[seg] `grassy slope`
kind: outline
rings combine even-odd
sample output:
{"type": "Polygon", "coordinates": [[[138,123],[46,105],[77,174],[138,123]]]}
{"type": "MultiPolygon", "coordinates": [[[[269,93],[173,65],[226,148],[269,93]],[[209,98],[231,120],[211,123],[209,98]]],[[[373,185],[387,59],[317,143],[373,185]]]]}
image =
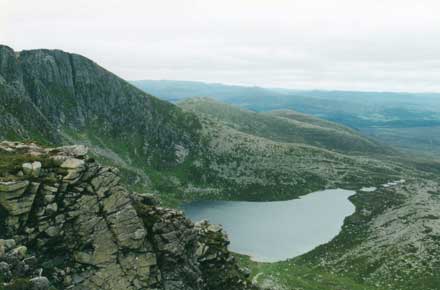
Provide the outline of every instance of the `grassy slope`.
{"type": "Polygon", "coordinates": [[[439,224],[440,216],[440,185],[435,176],[424,174],[407,181],[405,184],[390,188],[382,188],[370,193],[360,192],[350,198],[356,206],[356,212],[351,216],[346,218],[340,234],[327,244],[319,246],[310,252],[296,258],[271,264],[251,262],[247,257],[238,256],[240,262],[251,269],[254,276],[260,273],[258,281],[270,280],[281,289],[302,289],[306,290],[325,289],[341,289],[416,290],[440,290],[440,274],[438,270],[440,263],[440,228],[439,224]]]}
{"type": "Polygon", "coordinates": [[[274,263],[260,263],[254,262],[246,256],[235,254],[240,265],[249,269],[254,282],[261,286],[276,290],[390,290],[392,289],[374,287],[374,285],[358,282],[348,275],[338,274],[291,261],[293,260],[274,263]]]}
{"type": "MultiPolygon", "coordinates": [[[[323,188],[333,188],[337,187],[354,188],[381,183],[383,181],[403,175],[409,170],[396,163],[390,162],[385,163],[378,160],[365,157],[349,156],[321,148],[304,144],[279,142],[242,132],[206,117],[206,115],[200,115],[203,125],[202,138],[207,140],[204,156],[209,158],[208,165],[211,170],[215,172],[213,184],[219,183],[230,192],[242,191],[239,197],[251,200],[278,200],[291,198],[323,188]]],[[[210,176],[205,176],[203,178],[209,180],[210,176]]]]}
{"type": "Polygon", "coordinates": [[[411,155],[417,155],[426,157],[430,159],[435,159],[440,160],[439,156],[440,148],[440,126],[436,125],[431,126],[409,127],[398,128],[388,127],[377,127],[363,128],[362,131],[366,134],[370,135],[383,143],[392,145],[397,147],[411,155]]]}
{"type": "Polygon", "coordinates": [[[255,87],[233,86],[195,82],[169,81],[150,81],[132,82],[137,86],[144,90],[152,92],[157,96],[165,99],[174,100],[199,96],[209,96],[227,103],[257,111],[264,111],[282,109],[291,109],[339,123],[358,129],[383,143],[418,154],[430,153],[431,157],[437,158],[440,148],[437,136],[439,131],[440,119],[440,109],[439,94],[431,93],[424,94],[418,93],[371,92],[341,91],[301,91],[282,89],[268,89],[255,87]]]}
{"type": "Polygon", "coordinates": [[[313,117],[287,110],[264,113],[259,113],[242,109],[207,98],[193,98],[179,102],[178,105],[188,110],[210,116],[232,128],[249,134],[266,138],[279,142],[298,143],[316,146],[325,149],[347,154],[358,154],[362,155],[381,154],[392,151],[382,145],[377,143],[362,136],[349,128],[313,117]]]}

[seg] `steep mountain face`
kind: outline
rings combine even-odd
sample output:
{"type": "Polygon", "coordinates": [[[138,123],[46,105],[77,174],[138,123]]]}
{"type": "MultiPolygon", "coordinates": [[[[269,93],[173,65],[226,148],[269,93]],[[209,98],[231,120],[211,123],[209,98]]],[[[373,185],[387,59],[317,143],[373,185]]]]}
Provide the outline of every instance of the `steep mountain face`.
{"type": "MultiPolygon", "coordinates": [[[[186,114],[176,107],[168,103],[159,100],[141,92],[124,81],[84,57],[55,50],[35,50],[16,53],[6,47],[2,47],[2,75],[8,85],[12,84],[19,89],[16,94],[30,99],[37,110],[46,117],[51,126],[72,138],[76,138],[83,133],[90,138],[96,138],[109,146],[112,144],[131,143],[123,149],[115,145],[113,149],[119,153],[124,153],[130,158],[156,166],[171,166],[176,164],[176,146],[190,148],[192,143],[197,141],[194,131],[199,125],[197,119],[191,114],[186,114]]],[[[42,134],[47,130],[42,126],[38,131],[42,134]]],[[[25,124],[23,126],[32,132],[36,131],[25,124]]]]}
{"type": "Polygon", "coordinates": [[[296,143],[310,145],[346,154],[362,154],[366,155],[391,153],[392,151],[384,146],[372,140],[370,140],[360,135],[353,130],[340,125],[303,114],[288,110],[273,111],[266,113],[260,113],[246,110],[208,98],[192,98],[178,102],[179,106],[187,110],[197,113],[201,113],[212,117],[228,126],[243,132],[273,140],[279,142],[296,143]]]}
{"type": "Polygon", "coordinates": [[[45,143],[59,143],[61,140],[55,129],[48,120],[34,104],[31,99],[27,94],[24,87],[22,74],[16,58],[16,53],[9,48],[4,46],[0,46],[0,111],[1,115],[0,120],[0,138],[10,139],[14,139],[18,137],[28,139],[35,139],[45,143]]]}
{"type": "MultiPolygon", "coordinates": [[[[182,213],[176,210],[159,207],[152,196],[129,192],[120,184],[117,169],[102,167],[87,155],[85,146],[73,146],[48,149],[29,144],[2,142],[0,146],[0,161],[2,165],[2,176],[0,180],[0,239],[13,239],[26,247],[35,254],[34,261],[42,266],[42,271],[54,286],[59,289],[148,289],[191,290],[254,289],[227,249],[229,241],[221,228],[204,222],[195,225],[184,217],[182,213]]],[[[6,279],[15,283],[19,277],[31,283],[23,274],[17,273],[6,279]]],[[[0,240],[0,260],[4,254],[3,249],[4,240],[0,240]]]]}
{"type": "Polygon", "coordinates": [[[222,198],[228,193],[228,198],[265,199],[276,199],[296,196],[322,187],[348,183],[368,183],[385,175],[398,174],[398,168],[372,160],[353,158],[333,153],[322,148],[282,143],[264,138],[234,129],[207,118],[203,118],[146,94],[82,56],[55,50],[32,50],[17,53],[4,45],[0,51],[0,85],[2,102],[0,108],[4,113],[0,118],[0,137],[15,140],[36,140],[42,143],[57,144],[82,143],[90,147],[93,155],[107,164],[118,166],[124,179],[140,188],[153,188],[163,192],[184,192],[188,196],[198,196],[222,198]],[[361,172],[372,172],[368,176],[361,172]]]}
{"type": "Polygon", "coordinates": [[[0,108],[4,113],[0,118],[0,126],[5,129],[0,131],[0,138],[12,140],[36,140],[42,144],[79,143],[87,144],[92,150],[94,155],[104,162],[118,165],[123,171],[123,176],[131,183],[136,183],[143,187],[152,185],[155,171],[178,170],[185,167],[184,162],[198,154],[201,141],[197,131],[201,126],[196,116],[184,112],[174,105],[157,99],[142,92],[84,57],[55,50],[35,50],[16,53],[11,49],[3,46],[0,51],[1,57],[0,85],[2,102],[0,108]]]}

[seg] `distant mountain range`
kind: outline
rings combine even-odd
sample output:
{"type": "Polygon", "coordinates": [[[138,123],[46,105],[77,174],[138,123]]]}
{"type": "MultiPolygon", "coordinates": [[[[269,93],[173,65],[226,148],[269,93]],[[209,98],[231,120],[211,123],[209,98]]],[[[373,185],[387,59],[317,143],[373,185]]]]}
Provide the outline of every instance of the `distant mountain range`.
{"type": "Polygon", "coordinates": [[[239,86],[186,81],[148,80],[131,82],[136,86],[170,102],[192,97],[210,97],[220,101],[254,111],[267,111],[288,109],[304,113],[345,125],[377,139],[384,143],[392,145],[404,150],[436,156],[440,151],[440,99],[440,93],[410,93],[376,92],[336,91],[302,90],[281,89],[239,86]]]}

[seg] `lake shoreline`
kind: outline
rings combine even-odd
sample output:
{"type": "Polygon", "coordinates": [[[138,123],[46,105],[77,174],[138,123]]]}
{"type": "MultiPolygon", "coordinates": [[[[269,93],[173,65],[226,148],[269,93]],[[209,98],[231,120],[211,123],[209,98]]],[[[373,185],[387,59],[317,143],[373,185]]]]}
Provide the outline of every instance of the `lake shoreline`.
{"type": "Polygon", "coordinates": [[[343,225],[345,218],[355,212],[355,206],[350,202],[349,197],[357,193],[355,191],[340,189],[330,189],[326,190],[313,192],[295,199],[284,201],[256,202],[242,201],[196,201],[182,205],[183,210],[192,221],[207,219],[212,223],[221,224],[230,237],[231,242],[230,249],[235,252],[249,256],[255,262],[276,262],[294,258],[310,251],[320,245],[328,242],[338,235],[343,225]]]}

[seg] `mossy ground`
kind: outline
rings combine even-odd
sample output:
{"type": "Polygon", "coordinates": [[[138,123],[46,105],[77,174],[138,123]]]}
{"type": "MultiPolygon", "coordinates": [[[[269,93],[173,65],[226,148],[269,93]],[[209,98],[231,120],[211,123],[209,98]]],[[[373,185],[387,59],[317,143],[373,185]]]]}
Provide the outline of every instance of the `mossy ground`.
{"type": "MultiPolygon", "coordinates": [[[[379,289],[372,285],[368,285],[357,282],[348,275],[340,275],[314,267],[309,267],[291,260],[273,263],[265,263],[255,262],[246,256],[235,254],[235,256],[240,265],[251,270],[251,276],[258,285],[265,286],[271,286],[275,289],[290,290],[379,290],[379,289]]],[[[381,287],[381,290],[388,290],[381,287]]]]}
{"type": "Polygon", "coordinates": [[[47,156],[35,156],[27,154],[23,154],[23,152],[18,151],[10,152],[4,151],[0,151],[0,180],[5,181],[16,180],[19,178],[17,174],[22,168],[23,163],[38,161],[40,161],[43,167],[50,167],[53,161],[47,156]]]}

